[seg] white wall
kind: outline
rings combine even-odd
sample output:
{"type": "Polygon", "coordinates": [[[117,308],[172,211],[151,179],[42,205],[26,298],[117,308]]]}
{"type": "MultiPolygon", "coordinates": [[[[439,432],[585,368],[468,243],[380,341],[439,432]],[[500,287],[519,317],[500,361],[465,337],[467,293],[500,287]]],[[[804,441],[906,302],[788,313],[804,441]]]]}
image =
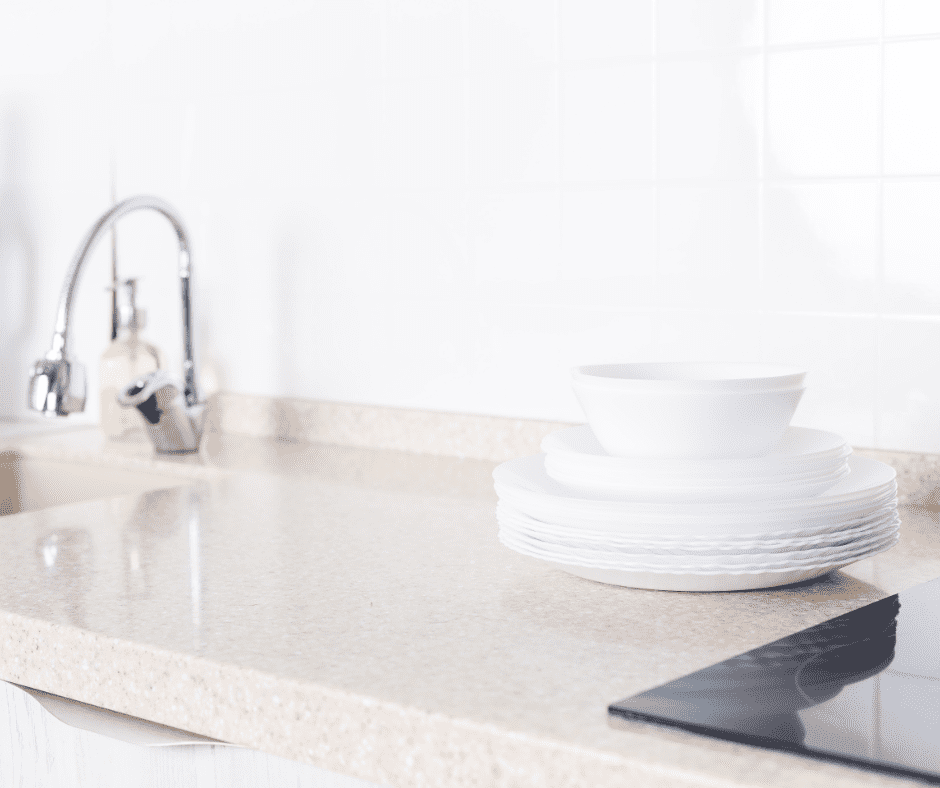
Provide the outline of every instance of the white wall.
{"type": "MultiPolygon", "coordinates": [[[[0,414],[22,401],[22,364],[45,351],[62,274],[84,230],[109,205],[112,176],[118,195],[157,193],[178,205],[194,234],[200,350],[223,388],[232,391],[565,420],[582,418],[567,383],[567,369],[578,362],[634,359],[762,359],[806,364],[813,376],[796,421],[842,431],[857,445],[940,451],[940,5],[930,0],[336,0],[245,2],[8,2],[0,26],[0,414]]],[[[139,273],[152,324],[149,333],[179,365],[179,329],[172,235],[157,216],[128,217],[119,228],[123,274],[139,273]]],[[[87,270],[76,317],[76,349],[92,373],[107,339],[106,255],[102,250],[87,270]]]]}

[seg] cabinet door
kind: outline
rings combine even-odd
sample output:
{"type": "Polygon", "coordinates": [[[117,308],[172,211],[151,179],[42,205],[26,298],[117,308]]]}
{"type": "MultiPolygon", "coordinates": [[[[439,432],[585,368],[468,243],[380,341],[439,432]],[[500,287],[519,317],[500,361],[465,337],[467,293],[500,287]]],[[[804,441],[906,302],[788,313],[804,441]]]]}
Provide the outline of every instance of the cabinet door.
{"type": "MultiPolygon", "coordinates": [[[[20,788],[182,788],[258,788],[289,786],[300,788],[378,788],[375,784],[252,750],[222,744],[200,743],[174,744],[173,728],[163,737],[147,723],[76,703],[72,710],[64,698],[48,704],[57,716],[21,687],[0,681],[0,786],[20,788]],[[64,718],[82,726],[66,724],[64,718]],[[96,721],[95,711],[102,712],[96,721]]],[[[176,742],[202,739],[177,731],[176,742]]]]}

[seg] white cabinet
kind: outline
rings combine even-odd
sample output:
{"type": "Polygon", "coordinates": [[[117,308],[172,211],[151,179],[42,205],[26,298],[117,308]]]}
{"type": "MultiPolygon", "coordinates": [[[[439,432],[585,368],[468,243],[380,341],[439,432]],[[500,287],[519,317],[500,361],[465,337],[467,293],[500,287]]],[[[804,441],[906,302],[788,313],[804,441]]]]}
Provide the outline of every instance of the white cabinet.
{"type": "Polygon", "coordinates": [[[201,738],[62,699],[39,696],[40,700],[18,686],[0,681],[0,786],[7,788],[190,788],[258,788],[289,786],[299,788],[377,788],[374,784],[252,750],[208,742],[201,738]]]}

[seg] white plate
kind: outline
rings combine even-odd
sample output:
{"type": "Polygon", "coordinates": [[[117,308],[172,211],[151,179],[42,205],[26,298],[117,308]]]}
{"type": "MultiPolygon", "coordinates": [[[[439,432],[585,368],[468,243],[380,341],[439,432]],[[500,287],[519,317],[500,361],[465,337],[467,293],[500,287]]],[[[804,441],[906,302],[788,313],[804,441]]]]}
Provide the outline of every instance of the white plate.
{"type": "Polygon", "coordinates": [[[661,543],[709,542],[782,540],[809,537],[870,525],[874,519],[884,516],[897,502],[896,490],[891,490],[864,505],[811,517],[782,517],[774,518],[763,516],[713,518],[689,520],[649,517],[626,517],[585,512],[572,513],[564,510],[559,516],[558,508],[542,500],[516,500],[497,489],[502,503],[543,523],[563,528],[572,528],[634,540],[657,540],[661,543]]]}
{"type": "Polygon", "coordinates": [[[743,570],[790,568],[835,560],[872,549],[898,533],[900,519],[896,517],[876,532],[847,544],[779,553],[759,553],[706,555],[664,555],[622,552],[617,550],[570,546],[543,540],[501,524],[499,538],[504,544],[529,555],[587,566],[618,568],[658,568],[670,570],[714,570],[739,568],[743,570]]]}
{"type": "Polygon", "coordinates": [[[668,567],[661,566],[601,564],[573,559],[567,556],[557,557],[547,554],[532,554],[504,542],[505,546],[528,557],[583,571],[588,570],[672,576],[693,575],[704,577],[721,575],[730,576],[738,576],[764,574],[778,574],[784,572],[797,572],[822,566],[843,566],[863,560],[893,547],[899,540],[899,536],[895,535],[872,545],[871,549],[851,554],[845,554],[812,562],[770,566],[714,566],[704,567],[679,565],[668,567]]]}
{"type": "Polygon", "coordinates": [[[493,476],[496,483],[507,487],[573,501],[580,506],[589,506],[600,510],[674,514],[679,513],[707,513],[723,514],[733,511],[748,511],[789,512],[805,509],[819,509],[851,503],[869,497],[877,488],[886,487],[896,480],[896,472],[890,465],[868,458],[853,455],[847,460],[851,473],[823,495],[797,500],[750,502],[671,503],[630,501],[616,494],[607,495],[596,492],[585,492],[561,483],[548,476],[545,467],[546,455],[543,453],[514,459],[503,463],[494,469],[493,476]]]}
{"type": "Polygon", "coordinates": [[[896,531],[900,524],[900,519],[896,514],[872,532],[842,544],[806,548],[776,553],[646,553],[612,544],[573,544],[569,541],[560,541],[545,534],[523,529],[504,519],[499,521],[499,537],[504,536],[529,548],[559,556],[564,555],[578,557],[577,563],[594,564],[601,561],[606,563],[645,564],[656,566],[663,564],[680,564],[690,566],[702,564],[761,564],[805,560],[805,556],[820,555],[825,551],[832,554],[849,550],[857,550],[860,544],[883,538],[886,534],[896,531]]]}
{"type": "Polygon", "coordinates": [[[602,483],[616,484],[634,478],[662,484],[694,481],[698,484],[764,483],[776,477],[812,473],[826,473],[836,469],[852,452],[842,437],[834,433],[807,428],[789,427],[775,450],[765,456],[742,459],[700,460],[614,457],[604,451],[588,424],[551,433],[542,440],[542,450],[551,456],[555,467],[561,472],[571,473],[575,479],[582,479],[587,472],[598,475],[602,483]]]}
{"type": "MultiPolygon", "coordinates": [[[[622,528],[633,528],[642,523],[667,530],[678,526],[687,529],[691,533],[707,534],[707,529],[720,525],[739,526],[754,522],[760,523],[761,530],[789,523],[813,522],[856,515],[861,518],[875,511],[896,496],[897,488],[894,482],[869,491],[868,495],[857,500],[829,505],[821,502],[812,508],[776,510],[750,502],[735,501],[721,504],[700,503],[697,508],[691,508],[686,504],[662,504],[660,509],[651,508],[656,504],[639,504],[629,501],[597,501],[544,494],[497,482],[494,486],[498,496],[539,520],[565,523],[573,521],[618,530],[622,528]]],[[[820,500],[824,494],[805,502],[820,500]]],[[[578,492],[567,487],[568,492],[578,492]]]]}
{"type": "Polygon", "coordinates": [[[762,532],[801,525],[805,522],[829,518],[846,521],[867,516],[896,495],[895,470],[888,465],[862,457],[851,457],[849,463],[852,473],[824,494],[811,498],[783,501],[708,503],[639,503],[595,496],[589,498],[582,492],[554,481],[545,472],[543,454],[504,462],[494,470],[495,487],[499,496],[520,511],[545,522],[564,524],[575,522],[585,526],[627,531],[656,525],[676,534],[707,534],[708,529],[720,526],[723,532],[762,532]]]}
{"type": "Polygon", "coordinates": [[[583,567],[555,562],[547,562],[568,573],[597,582],[633,588],[670,591],[705,592],[739,591],[769,588],[805,581],[815,578],[886,551],[896,544],[896,540],[875,551],[847,560],[803,568],[761,572],[677,573],[650,571],[629,571],[583,567]]]}
{"type": "Polygon", "coordinates": [[[602,532],[628,539],[657,539],[662,542],[715,541],[786,539],[801,538],[864,526],[897,504],[896,489],[892,489],[865,504],[808,517],[773,517],[762,515],[712,517],[689,519],[646,516],[626,516],[593,512],[561,510],[550,500],[526,498],[519,499],[500,490],[497,486],[501,502],[541,522],[561,527],[581,528],[587,531],[602,532]]]}
{"type": "Polygon", "coordinates": [[[599,469],[587,464],[583,467],[579,462],[577,467],[572,459],[555,452],[546,452],[546,468],[551,478],[563,484],[625,487],[629,489],[641,489],[645,487],[736,487],[763,486],[771,484],[798,483],[839,472],[852,452],[848,451],[842,456],[836,457],[811,469],[785,470],[763,476],[729,477],[697,476],[691,473],[681,473],[665,475],[656,475],[650,472],[613,472],[609,469],[599,469]],[[567,474],[565,478],[560,478],[559,473],[567,474]]]}
{"type": "Polygon", "coordinates": [[[729,502],[734,501],[751,502],[808,498],[824,493],[848,475],[850,471],[847,461],[842,460],[834,470],[825,474],[815,474],[799,479],[787,479],[764,484],[736,484],[723,486],[716,484],[698,486],[699,480],[695,480],[695,486],[688,480],[680,479],[664,484],[659,479],[654,482],[637,477],[621,479],[615,482],[598,474],[584,473],[580,476],[561,466],[550,453],[545,460],[545,468],[548,475],[555,480],[581,492],[586,496],[596,494],[607,496],[615,496],[620,500],[642,503],[647,502],[729,502]]]}
{"type": "Polygon", "coordinates": [[[678,555],[768,553],[781,553],[849,544],[887,527],[898,516],[895,503],[870,520],[852,527],[806,537],[784,539],[704,541],[700,540],[659,540],[656,536],[640,537],[632,535],[624,537],[614,533],[546,524],[528,517],[500,502],[497,508],[497,519],[500,524],[529,535],[559,544],[617,550],[624,552],[657,555],[678,555]]]}
{"type": "Polygon", "coordinates": [[[594,530],[577,523],[568,525],[549,523],[533,518],[500,500],[497,506],[497,519],[507,518],[523,527],[545,534],[552,538],[565,538],[622,545],[640,545],[656,550],[702,551],[712,548],[743,552],[752,547],[777,547],[798,549],[806,544],[833,543],[852,540],[861,533],[881,526],[897,514],[897,499],[895,498],[867,518],[846,523],[828,519],[815,532],[804,529],[794,532],[731,535],[723,534],[708,537],[664,535],[659,528],[646,533],[636,532],[620,533],[609,530],[594,530]]]}

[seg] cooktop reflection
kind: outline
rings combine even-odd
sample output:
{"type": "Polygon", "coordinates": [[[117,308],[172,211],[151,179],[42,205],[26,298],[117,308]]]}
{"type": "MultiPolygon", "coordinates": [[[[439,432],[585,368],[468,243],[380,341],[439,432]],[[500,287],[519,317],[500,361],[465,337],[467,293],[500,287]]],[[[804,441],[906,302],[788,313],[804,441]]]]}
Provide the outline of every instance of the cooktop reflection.
{"type": "Polygon", "coordinates": [[[940,785],[940,578],[885,599],[614,704],[608,710],[616,717],[667,725],[707,735],[915,777],[940,785]]]}

